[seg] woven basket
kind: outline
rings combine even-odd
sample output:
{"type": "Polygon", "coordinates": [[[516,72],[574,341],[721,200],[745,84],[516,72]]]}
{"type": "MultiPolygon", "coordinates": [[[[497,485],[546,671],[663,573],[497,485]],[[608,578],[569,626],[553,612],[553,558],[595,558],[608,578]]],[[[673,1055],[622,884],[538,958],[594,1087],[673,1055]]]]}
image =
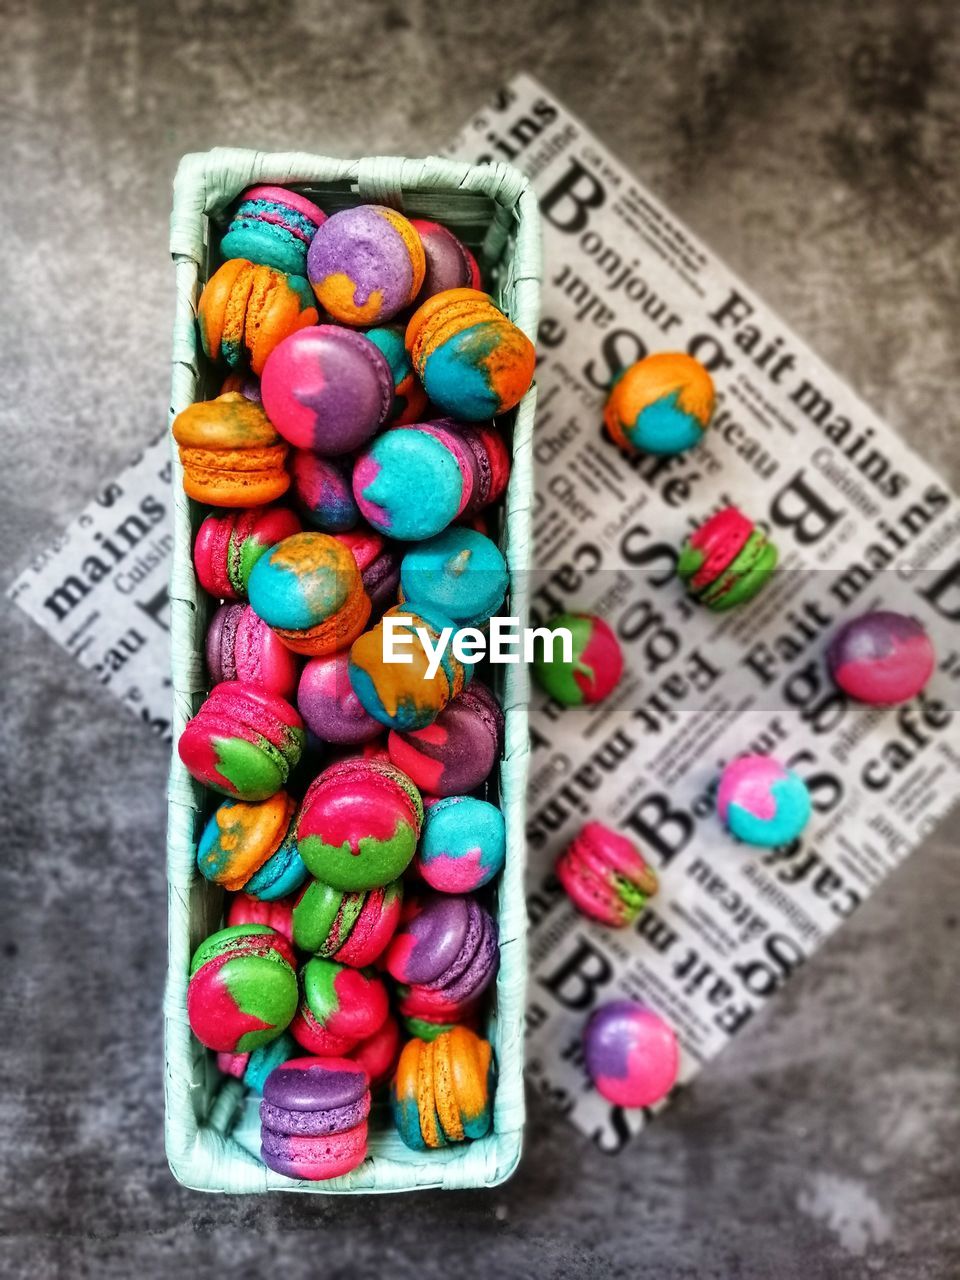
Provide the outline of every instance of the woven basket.
{"type": "MultiPolygon", "coordinates": [[[[487,1033],[494,1047],[499,1070],[492,1134],[481,1140],[426,1153],[411,1152],[388,1125],[371,1116],[370,1158],[348,1175],[322,1183],[296,1182],[269,1171],[260,1161],[257,1104],[237,1081],[219,1075],[213,1058],[191,1035],[186,1014],[187,968],[196,945],[222,922],[222,892],[199,876],[196,866],[197,839],[213,801],[185,771],[174,749],[170,780],[167,848],[169,962],[165,1000],[165,1126],[167,1158],[177,1180],[194,1189],[234,1193],[276,1190],[347,1193],[492,1186],[510,1177],[519,1160],[524,1112],[522,1069],[526,958],[523,877],[525,854],[523,822],[528,749],[525,670],[522,665],[496,667],[506,717],[505,746],[497,783],[507,828],[507,861],[494,901],[501,939],[501,963],[487,1033]]],[[[505,312],[535,341],[541,274],[537,200],[521,174],[504,164],[480,167],[433,158],[419,160],[379,157],[348,161],[299,153],[268,154],[231,148],[183,157],[175,180],[170,247],[177,268],[171,418],[194,401],[217,395],[222,374],[210,368],[199,347],[196,320],[198,290],[218,264],[216,249],[226,210],[246,187],[262,183],[295,185],[328,212],[359,203],[381,203],[449,225],[478,255],[487,285],[505,312]]],[[[175,545],[171,589],[174,742],[205,696],[207,681],[202,653],[210,603],[196,582],[190,548],[203,511],[183,494],[180,464],[174,447],[175,545]]],[[[511,576],[511,612],[525,619],[535,387],[502,425],[512,437],[513,469],[507,495],[502,542],[511,576]]]]}

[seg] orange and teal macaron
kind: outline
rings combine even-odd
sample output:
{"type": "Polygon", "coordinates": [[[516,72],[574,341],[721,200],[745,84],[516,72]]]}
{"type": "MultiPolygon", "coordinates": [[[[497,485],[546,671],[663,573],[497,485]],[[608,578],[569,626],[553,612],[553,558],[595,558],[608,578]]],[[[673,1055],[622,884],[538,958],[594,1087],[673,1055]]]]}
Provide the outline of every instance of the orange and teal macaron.
{"type": "Polygon", "coordinates": [[[344,209],[327,218],[313,238],[308,252],[307,275],[316,296],[324,310],[337,321],[354,326],[380,325],[411,304],[417,296],[423,283],[425,270],[424,249],[417,231],[404,216],[392,208],[370,204],[344,209]]]}
{"type": "Polygon", "coordinates": [[[614,442],[628,453],[676,454],[691,448],[701,440],[713,413],[715,394],[713,380],[703,364],[684,353],[655,353],[620,371],[609,393],[604,412],[604,420],[614,442]]]}
{"type": "Polygon", "coordinates": [[[416,1038],[409,1040],[401,1052],[391,1092],[391,1099],[395,1124],[404,1143],[413,1150],[424,1151],[484,1137],[490,1131],[496,1073],[491,1045],[466,1027],[456,1025],[429,1042],[416,1038]]]}
{"type": "Polygon", "coordinates": [[[608,696],[619,681],[623,668],[623,656],[617,636],[603,619],[591,613],[567,613],[554,617],[546,627],[553,635],[553,643],[549,648],[544,637],[537,637],[534,650],[533,672],[540,686],[556,701],[571,706],[599,702],[608,696]],[[564,657],[560,633],[569,633],[571,643],[570,660],[564,657]]]}
{"type": "Polygon", "coordinates": [[[427,396],[414,371],[411,359],[405,345],[403,328],[399,326],[383,326],[366,330],[365,337],[379,349],[389,365],[394,384],[394,399],[387,419],[388,425],[403,425],[421,420],[427,404],[427,396]]]}
{"type": "Polygon", "coordinates": [[[180,413],[174,420],[172,429],[183,470],[183,487],[188,497],[215,507],[242,508],[266,504],[282,496],[289,489],[290,479],[286,466],[288,448],[267,417],[261,406],[238,392],[229,392],[213,400],[195,403],[180,413]]]}
{"type": "Polygon", "coordinates": [[[230,799],[223,801],[209,820],[198,842],[197,865],[203,877],[231,891],[243,890],[251,896],[267,901],[282,899],[298,890],[309,876],[296,847],[295,802],[284,790],[265,800],[253,803],[230,799]]]}
{"type": "Polygon", "coordinates": [[[775,570],[778,560],[777,548],[754,522],[735,507],[726,507],[716,513],[698,527],[682,546],[677,565],[677,574],[695,599],[714,611],[723,611],[751,600],[764,586],[775,570]]]}
{"type": "Polygon", "coordinates": [[[198,324],[203,351],[214,361],[222,361],[233,369],[249,365],[257,376],[262,373],[267,357],[281,341],[300,328],[318,323],[318,310],[306,300],[294,277],[290,277],[270,267],[253,263],[246,259],[236,258],[225,261],[203,289],[198,304],[198,324]]]}
{"type": "Polygon", "coordinates": [[[248,1053],[278,1037],[290,1023],[297,1009],[298,991],[294,954],[288,940],[267,926],[244,924],[223,929],[208,937],[195,951],[191,962],[187,998],[187,1014],[192,1031],[204,1046],[221,1053],[248,1053]]]}

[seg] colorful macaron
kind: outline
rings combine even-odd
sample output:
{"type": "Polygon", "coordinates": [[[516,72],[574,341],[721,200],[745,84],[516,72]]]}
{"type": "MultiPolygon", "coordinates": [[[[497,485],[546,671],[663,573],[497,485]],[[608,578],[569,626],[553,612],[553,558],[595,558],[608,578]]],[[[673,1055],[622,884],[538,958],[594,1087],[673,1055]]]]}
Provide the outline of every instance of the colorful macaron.
{"type": "Polygon", "coordinates": [[[344,1057],[298,1057],[286,1061],[271,1072],[264,1084],[260,1111],[261,1133],[261,1159],[270,1169],[294,1180],[321,1181],[344,1175],[362,1163],[367,1153],[368,1118],[371,1101],[367,1073],[359,1063],[344,1057]]]}
{"type": "Polygon", "coordinates": [[[386,989],[381,979],[373,970],[353,968],[330,960],[315,957],[308,960],[301,971],[302,994],[299,1006],[290,1025],[290,1033],[306,1051],[327,1057],[346,1053],[379,1030],[388,1015],[389,1009],[386,989]]]}
{"type": "Polygon", "coordinates": [[[299,761],[306,739],[303,723],[298,713],[289,703],[258,686],[236,681],[216,685],[193,718],[186,724],[178,743],[179,755],[188,772],[203,785],[236,799],[251,801],[267,799],[286,784],[291,770],[299,761]]]}
{"type": "Polygon", "coordinates": [[[800,835],[810,819],[812,808],[809,790],[801,777],[770,756],[748,755],[734,760],[723,769],[717,794],[717,807],[720,818],[735,837],[749,844],[764,847],[776,847],[790,842],[800,835]]]}
{"type": "Polygon", "coordinates": [[[399,922],[404,888],[399,879],[374,889],[348,892],[311,879],[303,888],[293,908],[293,941],[300,950],[353,967],[361,968],[371,964],[378,958],[393,935],[399,922]]]}
{"type": "Polygon", "coordinates": [[[322,532],[334,534],[351,530],[359,522],[359,512],[353,496],[351,481],[352,468],[341,460],[325,458],[311,451],[298,449],[293,451],[291,462],[291,474],[295,502],[307,525],[322,532]]]}
{"type": "Polygon", "coordinates": [[[474,1001],[486,990],[496,974],[499,962],[497,926],[489,912],[471,896],[455,896],[433,893],[405,904],[400,926],[387,948],[383,962],[390,975],[410,992],[424,992],[453,1011],[474,1001]]]}
{"type": "Polygon", "coordinates": [[[284,1032],[275,1039],[249,1053],[235,1054],[217,1053],[217,1068],[224,1074],[239,1079],[256,1094],[262,1095],[266,1079],[275,1068],[290,1059],[299,1055],[300,1049],[288,1032],[284,1032]]]}
{"type": "Polygon", "coordinates": [[[361,514],[379,532],[402,541],[420,541],[436,536],[469,507],[477,485],[477,466],[473,451],[446,419],[390,428],[377,437],[358,457],[353,471],[353,492],[361,514]]]}
{"type": "Polygon", "coordinates": [[[494,1061],[490,1044],[465,1027],[457,1025],[430,1042],[415,1038],[407,1042],[401,1053],[391,1093],[394,1118],[399,1134],[407,1146],[418,1152],[485,1137],[492,1123],[492,1101],[495,1084],[494,1061]]]}
{"type": "Polygon", "coordinates": [[[346,745],[355,745],[370,741],[382,732],[383,726],[364,709],[352,687],[349,676],[349,652],[341,652],[309,660],[301,673],[297,695],[297,705],[307,727],[320,741],[346,745]]]}
{"type": "Polygon", "coordinates": [[[777,550],[764,531],[735,507],[727,507],[713,515],[690,535],[682,547],[677,565],[677,573],[695,599],[714,611],[723,611],[750,600],[760,591],[774,571],[778,558],[777,550]]]}
{"type": "Polygon", "coordinates": [[[427,397],[413,369],[412,362],[405,346],[403,329],[394,325],[365,330],[365,337],[377,347],[388,362],[393,380],[394,394],[392,406],[386,421],[394,426],[420,421],[427,404],[427,397]]]}
{"type": "Polygon", "coordinates": [[[259,558],[272,546],[302,529],[301,518],[282,506],[209,515],[201,524],[194,543],[194,562],[198,580],[205,591],[216,598],[245,601],[250,572],[259,558]]]}
{"type": "Polygon", "coordinates": [[[327,219],[313,238],[308,252],[307,274],[317,298],[326,312],[342,323],[357,326],[381,325],[416,300],[423,282],[426,264],[423,246],[417,231],[405,217],[394,209],[378,205],[361,205],[339,211],[327,219]]]}
{"type": "Polygon", "coordinates": [[[371,602],[371,617],[378,620],[387,608],[397,603],[400,572],[400,554],[381,534],[365,527],[335,536],[351,551],[360,570],[364,588],[371,602]]]}
{"type": "Polygon", "coordinates": [[[586,1024],[583,1039],[585,1064],[589,1076],[600,1095],[615,1105],[627,1108],[649,1107],[660,1101],[669,1093],[676,1081],[679,1067],[679,1052],[676,1036],[671,1027],[653,1011],[637,1001],[625,999],[606,1003],[595,1010],[586,1024]]]}
{"type": "Polygon", "coordinates": [[[222,382],[220,389],[220,396],[233,392],[239,393],[258,404],[262,403],[259,378],[247,370],[239,369],[228,373],[222,382]]]}
{"type": "Polygon", "coordinates": [[[285,539],[273,547],[259,559],[250,574],[248,592],[251,606],[291,650],[309,656],[321,656],[346,648],[362,631],[369,617],[370,607],[354,557],[344,545],[332,536],[317,532],[304,532],[285,539]]]}
{"type": "Polygon", "coordinates": [[[172,430],[179,447],[184,491],[194,500],[218,507],[253,507],[271,502],[283,495],[291,483],[285,464],[288,450],[261,407],[238,392],[232,392],[212,400],[192,404],[174,419],[172,430]]]}
{"type": "Polygon", "coordinates": [[[256,898],[244,892],[230,894],[226,910],[225,921],[227,926],[246,924],[266,925],[284,936],[289,942],[293,941],[292,909],[295,899],[291,896],[270,900],[256,898]]]}
{"type": "Polygon", "coordinates": [[[458,288],[436,294],[420,306],[407,325],[405,340],[415,369],[431,401],[447,413],[465,421],[482,421],[515,407],[532,384],[536,355],[532,341],[496,307],[489,295],[472,288],[458,288]]]}
{"type": "Polygon", "coordinates": [[[403,731],[421,728],[433,723],[449,701],[460,693],[469,677],[467,668],[455,655],[449,642],[443,651],[432,675],[424,635],[436,653],[444,629],[453,630],[453,624],[435,612],[409,606],[396,606],[387,610],[381,622],[358,638],[351,647],[349,673],[351,684],[365,710],[383,725],[403,731]],[[392,628],[393,651],[409,656],[410,661],[392,661],[385,631],[387,620],[392,628]]]}
{"type": "Polygon", "coordinates": [[[476,478],[474,492],[458,519],[466,522],[484,508],[499,500],[507,488],[510,475],[510,455],[502,435],[494,425],[489,423],[455,423],[449,418],[444,421],[447,431],[459,437],[472,456],[475,468],[476,478]]]}
{"type": "Polygon", "coordinates": [[[459,626],[484,626],[503,603],[508,585],[508,574],[503,554],[491,539],[469,528],[455,526],[407,551],[401,563],[400,580],[403,601],[409,600],[414,606],[422,604],[441,613],[459,626]]]}
{"type": "Polygon", "coordinates": [[[248,605],[238,602],[222,604],[214,614],[207,632],[205,647],[207,668],[213,684],[238,680],[263,687],[269,692],[292,701],[300,673],[298,659],[248,605]]]}
{"type": "Polygon", "coordinates": [[[282,790],[266,800],[251,803],[229,799],[221,803],[206,825],[198,843],[197,867],[205,878],[231,891],[243,890],[252,897],[270,901],[283,899],[298,890],[307,879],[308,874],[296,848],[295,801],[282,790]]]}
{"type": "Polygon", "coordinates": [[[685,353],[656,353],[640,360],[620,372],[611,387],[604,411],[604,420],[614,442],[628,453],[676,454],[691,448],[701,440],[713,413],[715,398],[713,379],[702,364],[685,353]]]}
{"type": "Polygon", "coordinates": [[[359,1043],[347,1056],[361,1066],[369,1077],[371,1089],[375,1089],[389,1081],[392,1076],[398,1060],[401,1048],[401,1036],[399,1024],[395,1018],[388,1015],[380,1029],[371,1036],[359,1043]]]}
{"type": "Polygon", "coordinates": [[[423,792],[439,797],[463,795],[479,788],[492,772],[498,758],[504,729],[504,716],[496,697],[486,686],[474,681],[443,708],[432,724],[419,729],[391,732],[388,737],[388,750],[392,761],[410,777],[423,792]]]}
{"type": "Polygon", "coordinates": [[[310,200],[294,191],[277,186],[254,186],[244,192],[231,218],[220,246],[223,259],[240,258],[298,276],[305,276],[308,246],[318,228],[326,219],[324,212],[310,200]]]}
{"type": "Polygon", "coordinates": [[[591,821],[586,824],[561,854],[556,863],[556,875],[575,907],[586,916],[610,927],[623,928],[634,921],[658,889],[658,879],[631,840],[599,822],[591,821]]]}
{"type": "Polygon", "coordinates": [[[198,320],[201,343],[205,354],[214,361],[222,359],[230,368],[249,364],[256,376],[262,374],[268,356],[278,344],[298,329],[316,324],[319,317],[315,306],[305,306],[301,296],[286,275],[267,266],[256,265],[245,259],[230,259],[223,264],[203,289],[198,304],[198,320]]]}
{"type": "Polygon", "coordinates": [[[922,690],[934,672],[937,658],[931,640],[922,624],[915,618],[888,610],[867,612],[844,624],[831,639],[826,656],[831,675],[841,689],[856,700],[877,705],[890,705],[907,701],[922,690]]]}
{"type": "Polygon", "coordinates": [[[361,334],[335,325],[323,324],[297,331],[276,347],[265,364],[261,384],[264,409],[279,433],[292,445],[328,456],[347,454],[365,444],[385,420],[393,404],[394,380],[388,363],[378,346],[361,334]]]}
{"type": "Polygon", "coordinates": [[[402,874],[413,858],[423,821],[422,799],[412,782],[388,761],[377,758],[352,757],[329,766],[314,781],[305,794],[298,825],[298,849],[312,876],[338,889],[349,891],[365,890],[388,884],[402,874]]]}
{"type": "Polygon", "coordinates": [[[266,926],[240,925],[221,930],[208,937],[196,950],[191,962],[186,1004],[190,1028],[204,1046],[219,1052],[240,1053],[249,1052],[279,1036],[286,1028],[296,1012],[298,991],[294,957],[289,941],[266,926]]]}
{"type": "Polygon", "coordinates": [[[426,266],[423,284],[416,302],[417,307],[436,294],[454,289],[465,288],[480,290],[482,286],[480,271],[475,257],[469,248],[448,228],[436,222],[423,219],[411,219],[412,224],[418,232],[424,249],[426,266]]]}
{"type": "Polygon", "coordinates": [[[504,866],[506,851],[505,821],[501,810],[489,802],[468,796],[449,796],[429,805],[426,810],[423,829],[414,864],[424,880],[430,887],[443,893],[464,894],[477,890],[495,877],[504,866]]]}
{"type": "Polygon", "coordinates": [[[547,629],[552,633],[553,641],[550,645],[542,636],[535,639],[533,672],[540,686],[555,700],[569,706],[598,703],[610,695],[621,677],[623,669],[623,657],[619,642],[614,632],[602,618],[590,613],[566,613],[551,619],[547,629]],[[571,643],[570,660],[565,659],[562,641],[564,632],[569,633],[571,643]]]}

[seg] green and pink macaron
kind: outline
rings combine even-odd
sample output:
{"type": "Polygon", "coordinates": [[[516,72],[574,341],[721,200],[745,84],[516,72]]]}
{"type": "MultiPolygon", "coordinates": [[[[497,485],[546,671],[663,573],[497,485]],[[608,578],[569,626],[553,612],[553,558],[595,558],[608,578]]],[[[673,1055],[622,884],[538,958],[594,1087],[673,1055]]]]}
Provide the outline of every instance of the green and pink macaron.
{"type": "Polygon", "coordinates": [[[545,639],[538,637],[534,651],[533,672],[539,684],[556,701],[569,706],[600,702],[610,694],[618,682],[623,671],[623,657],[616,635],[603,619],[591,613],[567,613],[556,616],[547,626],[553,636],[553,643],[549,647],[545,639]],[[570,636],[569,660],[563,649],[564,632],[570,636]]]}
{"type": "Polygon", "coordinates": [[[247,1053],[275,1039],[287,1028],[297,1009],[298,991],[294,955],[288,939],[266,926],[244,924],[220,930],[204,940],[192,958],[187,996],[187,1012],[190,1026],[199,1041],[208,1049],[232,1054],[247,1053]]]}
{"type": "Polygon", "coordinates": [[[714,611],[723,611],[751,600],[764,586],[774,571],[778,560],[778,551],[764,531],[738,509],[731,506],[717,512],[695,530],[682,546],[676,572],[695,599],[714,611]]]}

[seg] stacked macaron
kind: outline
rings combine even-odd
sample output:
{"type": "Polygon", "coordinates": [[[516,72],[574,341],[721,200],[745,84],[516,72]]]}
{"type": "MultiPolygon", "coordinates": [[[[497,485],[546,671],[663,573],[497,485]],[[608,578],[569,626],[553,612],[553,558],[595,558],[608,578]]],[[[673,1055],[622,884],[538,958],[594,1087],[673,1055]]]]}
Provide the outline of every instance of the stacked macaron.
{"type": "Polygon", "coordinates": [[[488,1007],[500,956],[490,893],[506,858],[506,824],[487,786],[501,751],[504,717],[496,698],[447,647],[433,671],[429,653],[448,627],[485,627],[509,589],[506,565],[480,514],[502,498],[510,476],[509,451],[493,418],[516,405],[533,376],[533,345],[482,289],[477,259],[449,228],[370,204],[327,214],[305,193],[263,184],[246,190],[227,214],[217,267],[199,298],[198,321],[203,352],[225,369],[205,380],[221,394],[187,408],[173,420],[186,495],[200,505],[193,557],[198,581],[213,600],[204,653],[211,686],[177,741],[181,762],[212,795],[196,834],[196,873],[225,894],[223,926],[198,945],[187,976],[189,1025],[223,1071],[261,1096],[262,1160],[278,1174],[311,1181],[346,1174],[365,1158],[371,1091],[392,1078],[403,1053],[407,1065],[394,1097],[407,1101],[411,1081],[435,1071],[421,1124],[398,1102],[400,1136],[418,1150],[480,1137],[489,1130],[494,1069],[491,1046],[476,1034],[488,1007]],[[393,626],[403,632],[413,655],[410,664],[385,662],[384,635],[393,626]]]}

